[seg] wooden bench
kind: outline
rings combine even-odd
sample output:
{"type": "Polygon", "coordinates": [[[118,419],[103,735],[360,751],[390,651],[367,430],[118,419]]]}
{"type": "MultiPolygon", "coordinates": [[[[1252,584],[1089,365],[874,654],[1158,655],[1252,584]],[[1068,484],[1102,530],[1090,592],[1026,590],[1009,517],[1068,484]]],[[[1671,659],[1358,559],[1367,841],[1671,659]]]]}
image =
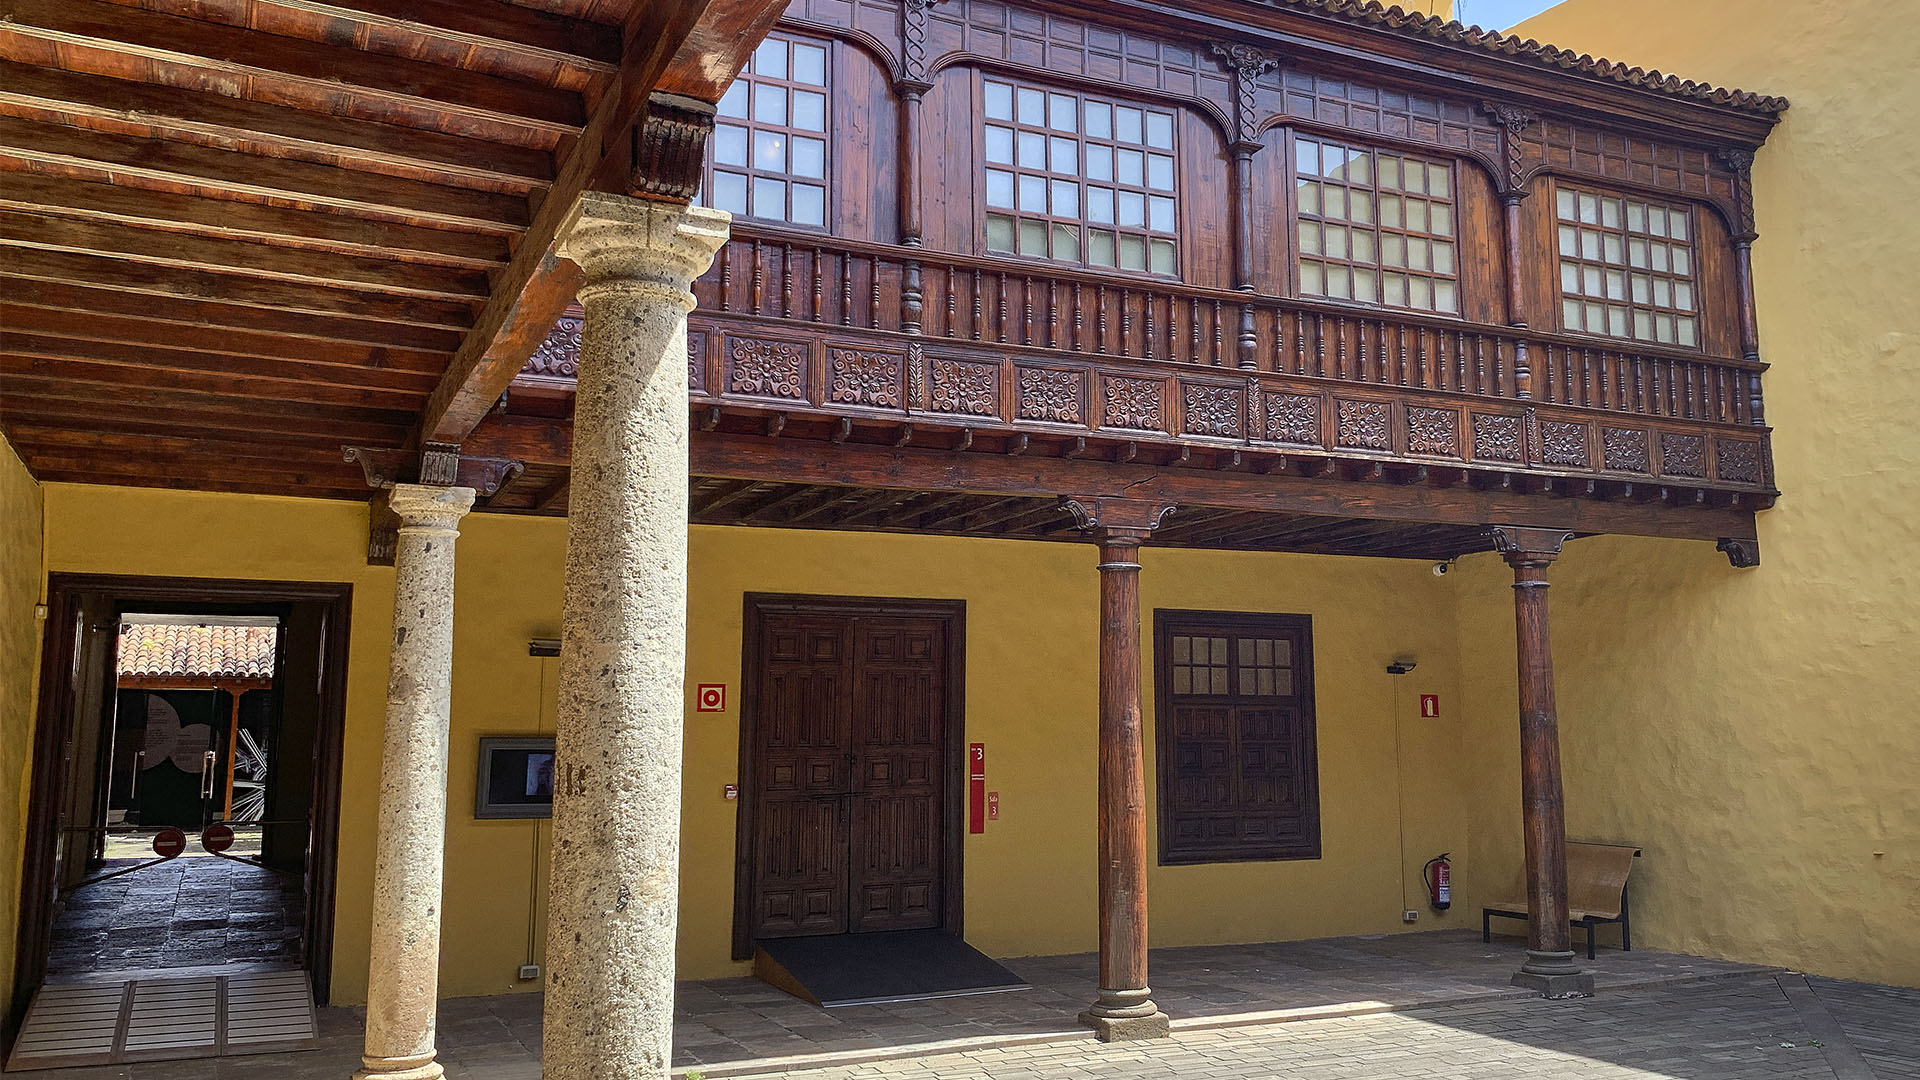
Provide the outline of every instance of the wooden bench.
{"type": "MultiPolygon", "coordinates": [[[[1585,927],[1587,959],[1595,959],[1595,926],[1605,923],[1620,924],[1622,951],[1631,951],[1630,912],[1626,888],[1633,861],[1641,853],[1639,847],[1575,842],[1568,842],[1567,847],[1568,908],[1571,924],[1576,928],[1585,927]]],[[[1483,941],[1491,941],[1491,919],[1495,916],[1528,919],[1528,904],[1524,899],[1489,906],[1483,909],[1483,941]]]]}

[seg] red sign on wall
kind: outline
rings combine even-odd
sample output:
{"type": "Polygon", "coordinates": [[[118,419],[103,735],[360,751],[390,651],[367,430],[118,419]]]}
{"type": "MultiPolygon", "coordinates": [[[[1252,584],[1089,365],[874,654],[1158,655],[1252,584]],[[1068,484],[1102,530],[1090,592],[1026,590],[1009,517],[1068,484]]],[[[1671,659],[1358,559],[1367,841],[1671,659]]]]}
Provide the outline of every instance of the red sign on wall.
{"type": "Polygon", "coordinates": [[[1427,719],[1438,718],[1440,714],[1439,696],[1435,694],[1422,694],[1420,698],[1420,716],[1427,719]]]}
{"type": "Polygon", "coordinates": [[[987,816],[988,820],[997,820],[999,816],[999,793],[996,791],[991,791],[987,793],[987,816]]]}
{"type": "Polygon", "coordinates": [[[969,833],[974,834],[984,834],[987,817],[986,775],[984,761],[984,743],[972,743],[969,747],[969,833]]]}
{"type": "Polygon", "coordinates": [[[726,707],[726,684],[698,684],[696,690],[696,712],[724,712],[726,707]]]}

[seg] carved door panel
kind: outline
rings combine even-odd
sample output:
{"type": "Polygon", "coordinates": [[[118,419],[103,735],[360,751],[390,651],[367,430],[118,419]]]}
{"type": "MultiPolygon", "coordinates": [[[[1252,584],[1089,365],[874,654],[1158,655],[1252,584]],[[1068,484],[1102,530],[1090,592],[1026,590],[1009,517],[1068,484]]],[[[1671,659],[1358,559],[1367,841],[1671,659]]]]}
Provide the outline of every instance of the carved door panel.
{"type": "Polygon", "coordinates": [[[756,824],[753,848],[755,862],[752,931],[754,937],[785,937],[843,933],[848,929],[847,825],[849,780],[851,622],[845,618],[781,615],[769,617],[763,627],[760,706],[756,734],[756,824]]]}
{"type": "Polygon", "coordinates": [[[854,635],[856,665],[853,697],[855,785],[851,816],[850,929],[855,932],[931,928],[941,925],[942,830],[940,817],[944,756],[944,625],[940,620],[869,618],[858,622],[854,635]]]}

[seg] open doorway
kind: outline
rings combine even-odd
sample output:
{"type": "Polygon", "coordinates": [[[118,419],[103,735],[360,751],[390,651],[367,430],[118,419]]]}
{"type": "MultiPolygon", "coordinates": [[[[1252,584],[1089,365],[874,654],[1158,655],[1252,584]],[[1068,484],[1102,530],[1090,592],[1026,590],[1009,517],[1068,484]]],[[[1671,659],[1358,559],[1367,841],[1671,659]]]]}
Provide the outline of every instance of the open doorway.
{"type": "MultiPolygon", "coordinates": [[[[333,888],[350,585],[115,577],[55,574],[49,580],[49,613],[21,900],[21,927],[10,1029],[17,1033],[14,1059],[53,1007],[110,1012],[115,993],[132,1009],[148,998],[201,993],[217,1018],[258,998],[269,1009],[310,1013],[314,999],[324,1004],[330,973],[333,888]],[[301,1007],[282,1007],[292,987],[301,1007]]],[[[212,1034],[213,1053],[229,1052],[225,1029],[212,1034]]],[[[104,1063],[134,1049],[115,1046],[110,1057],[76,1054],[104,1063]]]]}

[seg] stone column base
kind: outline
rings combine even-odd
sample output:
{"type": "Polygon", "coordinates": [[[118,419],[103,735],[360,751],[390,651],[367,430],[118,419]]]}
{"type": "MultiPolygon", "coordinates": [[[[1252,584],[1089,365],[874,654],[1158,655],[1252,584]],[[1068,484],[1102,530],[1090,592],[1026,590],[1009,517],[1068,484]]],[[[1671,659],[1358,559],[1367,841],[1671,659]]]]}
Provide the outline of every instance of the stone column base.
{"type": "Polygon", "coordinates": [[[430,1058],[423,1064],[413,1064],[417,1059],[387,1059],[377,1063],[369,1062],[353,1074],[353,1080],[440,1080],[444,1075],[443,1066],[430,1058]]]}
{"type": "Polygon", "coordinates": [[[1594,997],[1595,989],[1594,977],[1590,972],[1576,971],[1566,973],[1544,974],[1521,970],[1511,978],[1511,985],[1533,991],[1547,999],[1564,999],[1594,997]]]}
{"type": "Polygon", "coordinates": [[[1100,1015],[1090,1010],[1081,1014],[1078,1019],[1082,1025],[1092,1029],[1099,1040],[1105,1042],[1134,1041],[1169,1037],[1171,1033],[1169,1016],[1163,1012],[1157,1011],[1141,1016],[1116,1017],[1100,1015]]]}

